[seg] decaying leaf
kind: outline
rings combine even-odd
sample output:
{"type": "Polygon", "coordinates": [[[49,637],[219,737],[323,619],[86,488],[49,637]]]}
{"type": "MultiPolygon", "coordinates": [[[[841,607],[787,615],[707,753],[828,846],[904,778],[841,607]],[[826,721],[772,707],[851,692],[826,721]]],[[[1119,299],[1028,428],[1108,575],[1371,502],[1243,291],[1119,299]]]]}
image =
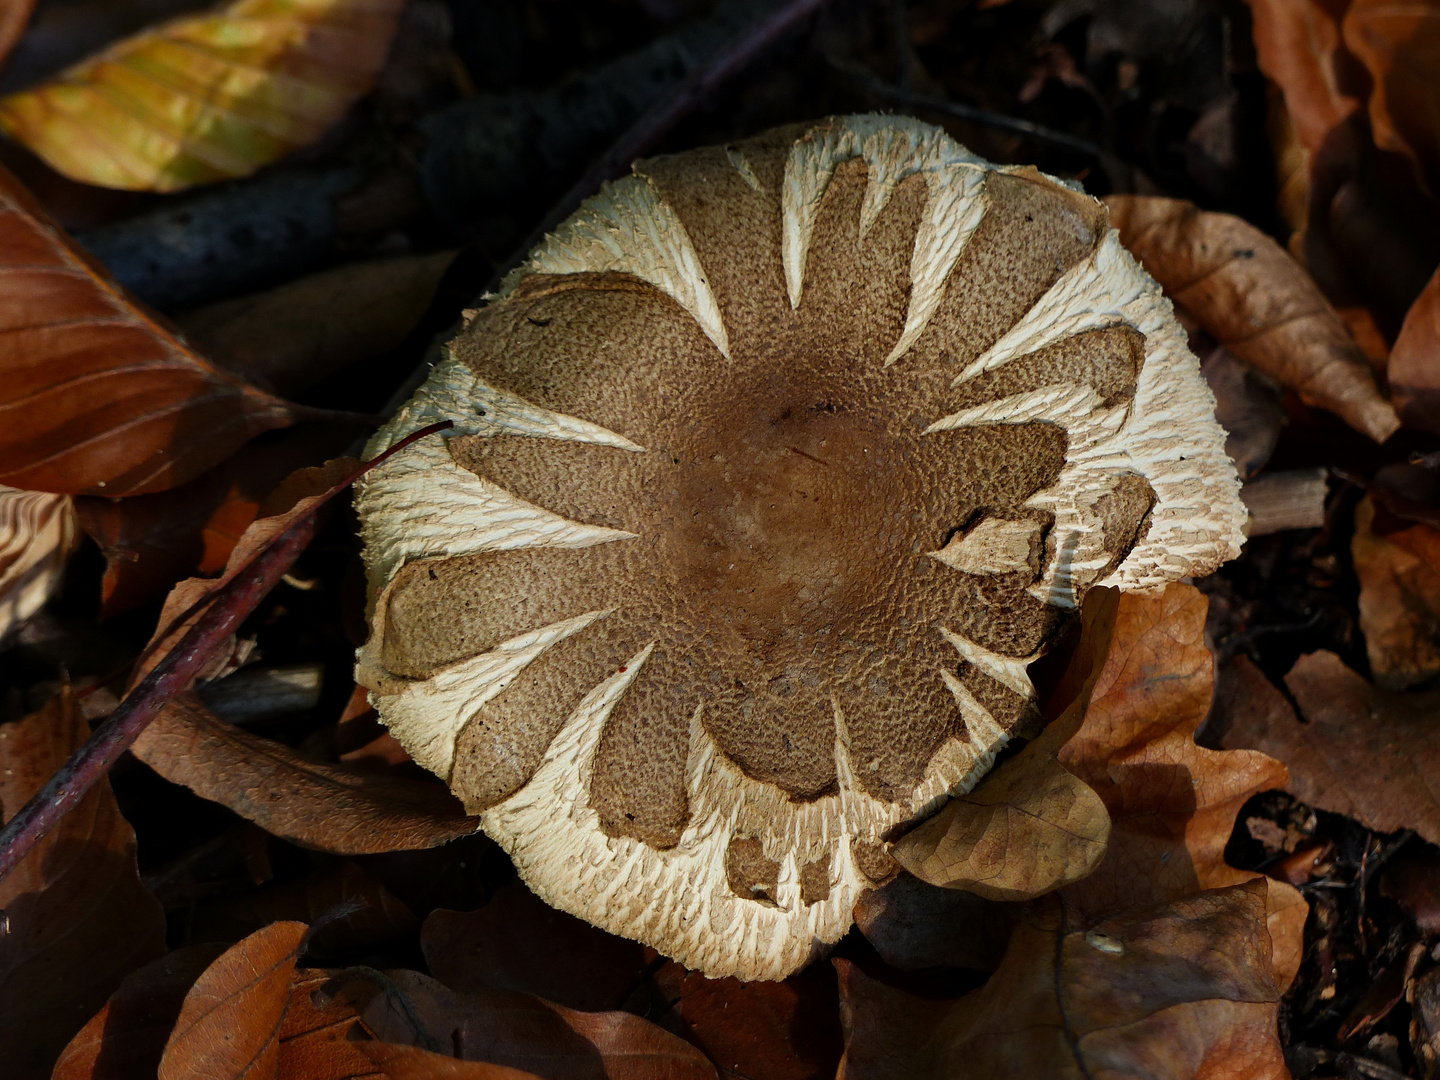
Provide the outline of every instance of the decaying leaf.
{"type": "Polygon", "coordinates": [[[1359,819],[1367,827],[1384,833],[1410,827],[1432,843],[1440,842],[1440,782],[1435,763],[1440,760],[1440,731],[1435,724],[1440,692],[1398,693],[1374,688],[1332,653],[1323,651],[1302,656],[1284,679],[1307,722],[1301,725],[1277,689],[1258,687],[1239,701],[1249,703],[1227,719],[1225,745],[1252,747],[1285,759],[1291,772],[1286,789],[1306,804],[1359,819]]]}
{"type": "Polygon", "coordinates": [[[316,969],[300,969],[295,972],[288,989],[288,1001],[278,1038],[277,1080],[399,1080],[396,1076],[382,1071],[370,1057],[362,1053],[357,1038],[373,1038],[360,1020],[358,1012],[348,1000],[331,992],[336,978],[329,972],[316,969]]]}
{"type": "Polygon", "coordinates": [[[33,11],[36,0],[9,0],[0,7],[0,62],[1,64],[22,35],[33,11]]]}
{"type": "Polygon", "coordinates": [[[905,971],[939,967],[960,967],[989,971],[997,967],[1020,909],[1018,905],[988,900],[965,890],[941,888],[924,882],[904,872],[880,888],[864,893],[854,909],[857,927],[889,966],[905,971]]]}
{"type": "Polygon", "coordinates": [[[1368,104],[1373,137],[1380,148],[1405,153],[1413,159],[1431,188],[1440,185],[1440,81],[1435,76],[1440,67],[1440,9],[1432,3],[1398,3],[1393,0],[1351,0],[1341,24],[1346,45],[1366,65],[1375,83],[1368,104]]]}
{"type": "Polygon", "coordinates": [[[69,496],[19,490],[0,485],[0,641],[25,623],[59,587],[67,558],[77,545],[78,531],[73,500],[69,496]]]}
{"type": "Polygon", "coordinates": [[[1241,359],[1295,390],[1304,401],[1333,411],[1358,430],[1383,443],[1400,425],[1393,408],[1379,393],[1367,359],[1323,294],[1298,263],[1262,231],[1233,215],[1204,212],[1182,199],[1120,195],[1107,198],[1112,224],[1120,230],[1122,241],[1175,301],[1189,310],[1209,333],[1241,359]]]}
{"type": "Polygon", "coordinates": [[[225,949],[220,945],[203,944],[177,950],[129,974],[99,1012],[84,1027],[65,1048],[55,1066],[51,1080],[127,1080],[156,1074],[167,1042],[187,994],[199,976],[225,949]]]}
{"type": "Polygon", "coordinates": [[[0,482],[30,490],[123,496],[164,490],[192,479],[262,431],[283,427],[315,412],[265,394],[205,361],[133,300],[68,239],[17,181],[0,167],[0,271],[6,279],[0,309],[0,482]]]}
{"type": "Polygon", "coordinates": [[[1405,424],[1440,434],[1440,269],[1438,269],[1410,308],[1392,350],[1387,373],[1393,398],[1405,424]]]}
{"type": "MultiPolygon", "coordinates": [[[[134,832],[121,815],[107,781],[102,779],[0,884],[0,908],[6,917],[0,939],[0,1042],[7,1080],[39,1080],[48,1076],[55,1057],[130,972],[163,952],[165,922],[160,906],[141,884],[137,871],[134,832]]],[[[71,693],[65,689],[39,712],[23,720],[0,725],[0,808],[7,823],[86,739],[89,729],[71,693]]]]}
{"type": "Polygon", "coordinates": [[[1357,505],[1351,549],[1354,566],[1360,582],[1359,619],[1375,684],[1385,689],[1402,690],[1440,674],[1440,530],[1422,523],[1399,522],[1385,512],[1378,512],[1370,497],[1357,505]]]}
{"type": "Polygon", "coordinates": [[[664,1075],[668,1080],[716,1080],[715,1067],[693,1046],[646,1020],[626,1012],[578,1012],[527,994],[504,991],[457,993],[425,975],[409,971],[392,971],[361,1013],[366,1026],[385,1042],[444,1052],[466,1061],[481,1061],[534,1073],[549,1080],[637,1080],[664,1075]]]}
{"type": "Polygon", "coordinates": [[[983,987],[944,1007],[880,985],[839,960],[849,1031],[840,1080],[962,1080],[969,1077],[1145,1077],[1149,1080],[1285,1080],[1288,1076],[1276,1029],[1279,994],[1271,969],[1264,884],[1258,880],[1131,910],[1105,920],[1080,920],[1055,901],[1038,907],[1030,921],[1017,926],[1001,966],[983,987]]]}
{"type": "Polygon", "coordinates": [[[454,250],[425,255],[412,255],[347,264],[259,294],[225,300],[188,313],[177,321],[189,341],[231,372],[283,395],[297,394],[348,365],[386,352],[400,345],[429,307],[441,280],[458,253],[454,250]]]}
{"type": "Polygon", "coordinates": [[[169,192],[204,183],[245,176],[318,138],[369,89],[387,54],[401,4],[398,0],[236,0],[218,11],[182,17],[122,41],[38,87],[0,99],[0,130],[30,148],[59,172],[83,182],[106,187],[169,192]]]}
{"type": "MultiPolygon", "coordinates": [[[[1253,794],[1286,786],[1286,768],[1281,762],[1254,751],[1213,751],[1196,745],[1193,734],[1209,712],[1213,688],[1213,660],[1204,640],[1207,599],[1191,585],[1174,584],[1157,596],[1120,595],[1110,647],[1080,728],[1059,753],[1059,762],[1094,789],[1108,808],[1112,824],[1108,850],[1095,872],[1061,891],[1078,915],[1094,917],[1135,905],[1169,902],[1201,890],[1232,885],[1255,876],[1226,865],[1223,854],[1238,811],[1253,794]]],[[[1277,980],[1283,988],[1292,981],[1300,963],[1306,904],[1294,887],[1270,880],[1268,908],[1277,980]]]]}
{"type": "Polygon", "coordinates": [[[378,775],[368,770],[316,762],[281,743],[255,735],[216,719],[192,692],[178,694],[134,745],[133,752],[163,777],[227,807],[271,833],[310,847],[342,855],[357,855],[436,846],[476,831],[478,825],[441,784],[378,775]]]}
{"type": "Polygon", "coordinates": [[[280,1032],[288,1001],[288,988],[308,929],[302,922],[274,923],[225,951],[200,976],[187,993],[161,1059],[157,1080],[191,1080],[198,1076],[223,1080],[269,1080],[276,1076],[280,1032]]]}

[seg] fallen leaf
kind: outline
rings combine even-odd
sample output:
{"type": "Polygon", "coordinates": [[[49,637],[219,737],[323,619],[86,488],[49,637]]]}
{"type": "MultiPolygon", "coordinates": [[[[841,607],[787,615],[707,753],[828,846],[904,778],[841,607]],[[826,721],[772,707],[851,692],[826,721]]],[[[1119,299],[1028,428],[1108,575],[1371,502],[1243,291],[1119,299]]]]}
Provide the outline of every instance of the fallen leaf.
{"type": "Polygon", "coordinates": [[[1120,231],[1122,242],[1160,283],[1168,296],[1191,312],[1209,334],[1242,360],[1296,391],[1304,402],[1331,410],[1377,442],[1385,441],[1400,425],[1393,408],[1379,393],[1368,360],[1315,283],[1285,250],[1255,227],[1232,215],[1202,211],[1184,200],[1143,196],[1116,195],[1107,197],[1112,223],[1120,231]]]}
{"type": "Polygon", "coordinates": [[[361,1042],[356,1044],[358,1052],[383,1071],[380,1075],[391,1080],[543,1080],[533,1073],[484,1062],[462,1061],[415,1047],[376,1042],[361,1042]]]}
{"type": "MultiPolygon", "coordinates": [[[[0,908],[4,912],[6,932],[0,934],[0,1046],[4,1047],[7,1080],[49,1077],[55,1057],[130,972],[163,952],[165,921],[159,905],[140,883],[136,862],[134,832],[119,811],[107,780],[102,779],[0,884],[0,908]]],[[[7,823],[87,738],[89,730],[69,689],[64,689],[35,715],[0,726],[0,808],[7,823]]]]}
{"type": "Polygon", "coordinates": [[[460,804],[442,784],[380,775],[368,770],[316,762],[285,745],[228,725],[214,717],[191,691],[175,696],[132,748],[135,755],[170,782],[186,786],[200,796],[223,805],[272,834],[309,847],[341,855],[358,855],[437,846],[478,830],[478,819],[466,816],[460,804]]]}
{"type": "Polygon", "coordinates": [[[127,1080],[156,1073],[167,1041],[174,1027],[187,993],[204,970],[225,951],[222,945],[201,944],[177,950],[127,975],[110,999],[65,1048],[55,1066],[51,1080],[127,1080]]]}
{"type": "Polygon", "coordinates": [[[4,5],[0,5],[0,62],[1,64],[23,34],[35,6],[36,0],[9,0],[4,5]]]}
{"type": "Polygon", "coordinates": [[[362,951],[418,930],[420,924],[411,911],[371,876],[349,861],[311,873],[297,880],[264,887],[248,894],[197,907],[190,918],[189,933],[193,939],[212,941],[236,941],[274,921],[298,921],[316,925],[307,952],[318,957],[362,951]],[[346,914],[335,917],[331,913],[348,909],[346,914]]]}
{"type": "MultiPolygon", "coordinates": [[[[1285,787],[1287,775],[1282,763],[1255,751],[1214,751],[1197,746],[1193,735],[1209,711],[1214,687],[1213,659],[1204,641],[1207,598],[1191,585],[1173,584],[1156,596],[1128,593],[1120,595],[1110,645],[1081,726],[1061,750],[1059,761],[1096,791],[1109,810],[1112,825],[1108,849],[1096,872],[1060,891],[1079,916],[1094,917],[1135,905],[1171,902],[1198,891],[1231,885],[1255,877],[1225,864],[1224,851],[1240,808],[1254,793],[1285,787]]],[[[1301,959],[1306,906],[1297,889],[1271,879],[1269,887],[1269,915],[1277,981],[1284,988],[1293,980],[1301,959]]]]}
{"type": "Polygon", "coordinates": [[[887,964],[904,972],[936,967],[959,967],[990,971],[998,965],[1020,907],[985,899],[971,892],[930,885],[905,872],[881,887],[862,894],[854,910],[857,927],[887,964]]]}
{"type": "Polygon", "coordinates": [[[454,992],[427,976],[412,971],[391,971],[361,1014],[366,1025],[381,1041],[445,1052],[466,1061],[482,1061],[536,1074],[546,1080],[644,1080],[661,1076],[669,1080],[716,1080],[715,1068],[696,1048],[648,1021],[626,1012],[579,1012],[527,994],[504,991],[454,992]]]}
{"type": "Polygon", "coordinates": [[[1440,434],[1440,270],[1438,268],[1409,310],[1392,350],[1387,372],[1393,398],[1402,418],[1407,425],[1440,434]]]}
{"type": "Polygon", "coordinates": [[[1268,377],[1237,360],[1226,348],[1216,348],[1202,361],[1201,372],[1216,398],[1215,420],[1227,431],[1225,449],[1242,479],[1250,478],[1264,467],[1275,449],[1285,417],[1279,389],[1268,377]]]}
{"type": "Polygon", "coordinates": [[[436,910],[426,918],[419,938],[430,972],[453,991],[492,989],[530,993],[580,1011],[622,1008],[627,995],[643,980],[648,961],[644,950],[638,943],[612,935],[542,902],[517,877],[499,888],[484,907],[472,912],[436,910]]]}
{"type": "Polygon", "coordinates": [[[1440,187],[1440,82],[1435,77],[1440,58],[1440,9],[1432,3],[1398,3],[1393,0],[1352,0],[1341,23],[1346,46],[1366,65],[1375,83],[1368,103],[1372,134],[1379,148],[1404,153],[1414,161],[1431,190],[1440,187]]]}
{"type": "Polygon", "coordinates": [[[261,392],[205,361],[144,309],[75,246],[10,174],[0,168],[0,269],[7,283],[0,304],[0,403],[0,482],[29,490],[121,496],[160,491],[184,483],[219,462],[259,432],[289,425],[304,416],[324,416],[261,392]]]}
{"type": "Polygon", "coordinates": [[[76,547],[78,536],[75,508],[71,496],[18,490],[0,485],[0,642],[20,627],[59,589],[68,557],[76,547]]]}
{"type": "Polygon", "coordinates": [[[401,344],[429,308],[441,280],[458,253],[454,250],[425,255],[412,255],[353,263],[319,273],[259,294],[225,300],[192,311],[176,320],[188,340],[223,367],[246,380],[285,395],[297,394],[348,365],[383,354],[401,344]]]}
{"type": "Polygon", "coordinates": [[[1440,731],[1435,724],[1440,692],[1397,693],[1376,688],[1346,666],[1334,653],[1322,651],[1302,656],[1284,678],[1307,723],[1301,724],[1288,707],[1282,710],[1272,703],[1245,708],[1230,717],[1224,738],[1227,746],[1253,747],[1283,759],[1291,771],[1286,789],[1305,804],[1355,818],[1378,833],[1410,828],[1432,843],[1440,842],[1440,805],[1435,762],[1440,759],[1440,731]]]}
{"type": "Polygon", "coordinates": [[[1311,0],[1250,0],[1256,54],[1262,71],[1281,88],[1288,115],[1298,140],[1308,156],[1318,152],[1332,131],[1361,109],[1361,103],[1352,85],[1353,73],[1345,68],[1340,24],[1331,5],[1311,0]]]}
{"type": "Polygon", "coordinates": [[[196,185],[245,176],[320,137],[369,89],[386,57],[401,4],[398,0],[236,0],[218,11],[181,17],[123,40],[37,87],[0,99],[0,129],[68,177],[101,187],[170,192],[196,185]]]}
{"type": "Polygon", "coordinates": [[[314,969],[296,970],[288,990],[288,1002],[279,1032],[276,1080],[362,1080],[373,1077],[377,1080],[399,1080],[385,1072],[360,1050],[361,1044],[351,1040],[356,1036],[373,1037],[360,1019],[359,1013],[348,1000],[329,992],[336,979],[330,972],[314,969]]]}
{"type": "Polygon", "coordinates": [[[985,985],[944,1008],[877,984],[853,968],[842,975],[850,1026],[840,1080],[962,1080],[967,1077],[1145,1077],[1149,1080],[1289,1080],[1276,1028],[1279,995],[1271,969],[1265,886],[1258,880],[1127,911],[1104,920],[1079,920],[1058,902],[1046,903],[1016,929],[1000,967],[985,985]]]}
{"type": "Polygon", "coordinates": [[[1384,528],[1377,530],[1377,510],[1368,496],[1356,508],[1351,553],[1360,588],[1358,603],[1360,626],[1364,636],[1374,683],[1385,689],[1402,690],[1440,674],[1440,530],[1422,523],[1398,522],[1388,514],[1380,515],[1384,528]]]}
{"type": "Polygon", "coordinates": [[[842,1051],[842,1037],[835,1008],[835,974],[823,964],[813,964],[782,981],[746,982],[733,978],[712,979],[668,961],[656,974],[655,983],[682,1023],[685,1036],[729,1077],[754,1077],[769,1080],[819,1080],[832,1076],[842,1051]]]}
{"type": "Polygon", "coordinates": [[[288,987],[308,930],[302,922],[275,923],[226,950],[199,977],[187,994],[160,1061],[157,1080],[193,1080],[198,1076],[213,1080],[273,1080],[277,1071],[280,1032],[288,1001],[288,987]]]}

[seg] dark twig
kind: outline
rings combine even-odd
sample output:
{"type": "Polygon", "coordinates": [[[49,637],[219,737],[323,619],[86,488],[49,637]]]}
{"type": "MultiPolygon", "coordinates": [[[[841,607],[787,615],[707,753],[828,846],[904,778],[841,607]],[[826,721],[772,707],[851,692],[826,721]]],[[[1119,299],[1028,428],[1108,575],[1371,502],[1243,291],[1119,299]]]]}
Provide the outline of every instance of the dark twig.
{"type": "Polygon", "coordinates": [[[234,632],[286,573],[314,536],[318,508],[381,461],[418,439],[454,425],[449,420],[417,431],[371,461],[365,462],[313,504],[209,598],[209,606],[177,644],[141,680],[79,750],[0,831],[0,880],[7,876],[53,826],[85,796],[141,734],[176,693],[187,687],[218,645],[234,632]]]}

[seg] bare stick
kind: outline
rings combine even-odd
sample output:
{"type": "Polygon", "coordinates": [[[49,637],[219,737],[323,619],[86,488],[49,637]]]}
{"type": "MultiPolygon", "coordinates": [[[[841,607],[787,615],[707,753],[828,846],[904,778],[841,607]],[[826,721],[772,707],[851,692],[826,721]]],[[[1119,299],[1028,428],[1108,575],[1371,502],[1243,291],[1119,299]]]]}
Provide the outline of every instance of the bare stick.
{"type": "Polygon", "coordinates": [[[0,831],[0,880],[7,876],[55,824],[100,780],[154,719],[174,695],[188,686],[213,651],[251,614],[301,554],[315,534],[318,508],[388,456],[423,437],[454,425],[447,421],[419,430],[374,459],[358,466],[345,480],[331,488],[209,598],[209,606],[177,644],[150,671],[73,756],[0,831]]]}

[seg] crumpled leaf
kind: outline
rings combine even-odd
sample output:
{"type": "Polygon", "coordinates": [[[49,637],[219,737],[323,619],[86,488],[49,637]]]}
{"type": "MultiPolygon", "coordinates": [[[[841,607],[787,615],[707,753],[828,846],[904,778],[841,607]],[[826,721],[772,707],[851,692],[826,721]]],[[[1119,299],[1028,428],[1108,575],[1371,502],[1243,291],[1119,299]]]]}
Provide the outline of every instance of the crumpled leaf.
{"type": "Polygon", "coordinates": [[[1391,353],[1387,374],[1393,399],[1406,425],[1440,434],[1440,269],[1437,270],[1407,313],[1391,353]]]}
{"type": "MultiPolygon", "coordinates": [[[[7,1080],[48,1078],[54,1058],[129,973],[163,952],[165,923],[161,907],[141,884],[136,865],[134,831],[121,815],[107,780],[102,779],[0,884],[0,908],[5,914],[5,932],[0,934],[0,1042],[7,1080]]],[[[0,726],[0,808],[7,823],[86,739],[90,731],[68,688],[31,717],[0,726]]]]}
{"type": "Polygon", "coordinates": [[[392,971],[361,1013],[366,1026],[382,1041],[447,1053],[466,1061],[483,1061],[535,1074],[548,1080],[647,1080],[661,1075],[669,1080],[716,1080],[715,1068],[696,1048],[648,1021],[626,1012],[578,1012],[527,994],[503,991],[454,992],[427,976],[412,971],[392,971]]]}
{"type": "Polygon", "coordinates": [[[1440,674],[1440,530],[1422,523],[1399,522],[1390,515],[1378,511],[1368,496],[1357,506],[1351,547],[1353,563],[1360,582],[1359,619],[1375,684],[1385,689],[1402,690],[1440,674]]]}
{"type": "MultiPolygon", "coordinates": [[[[1282,762],[1253,751],[1212,751],[1195,744],[1194,733],[1209,711],[1214,687],[1214,663],[1203,637],[1208,600],[1190,584],[1171,584],[1159,595],[1122,594],[1118,600],[1113,635],[1080,729],[1060,751],[1059,762],[1095,790],[1109,810],[1112,825],[1108,850],[1095,873],[1060,890],[1078,916],[1097,917],[1135,905],[1171,902],[1198,891],[1232,885],[1255,876],[1225,864],[1224,853],[1238,811],[1253,794],[1286,786],[1287,773],[1282,762]]],[[[1306,905],[1298,891],[1286,883],[1270,880],[1268,908],[1277,982],[1284,988],[1293,980],[1301,959],[1306,905]]]]}
{"type": "Polygon", "coordinates": [[[1251,747],[1284,758],[1291,772],[1286,789],[1306,804],[1355,818],[1380,833],[1409,827],[1434,844],[1440,841],[1440,770],[1440,730],[1435,724],[1440,692],[1396,693],[1373,687],[1328,650],[1302,656],[1284,679],[1307,722],[1302,725],[1277,690],[1246,695],[1227,719],[1225,745],[1251,747]]]}
{"type": "Polygon", "coordinates": [[[79,540],[74,501],[69,496],[19,490],[0,485],[0,641],[27,622],[61,585],[65,563],[79,540]]]}
{"type": "Polygon", "coordinates": [[[71,178],[104,187],[171,192],[199,184],[246,176],[321,136],[368,90],[387,56],[401,0],[236,0],[218,11],[181,17],[122,41],[38,87],[0,99],[0,129],[71,178]]]}
{"type": "Polygon", "coordinates": [[[1029,921],[1017,926],[1001,966],[983,987],[944,1007],[874,982],[844,960],[837,960],[848,1022],[847,1049],[838,1080],[964,1080],[969,1077],[1045,1077],[1049,1078],[1144,1077],[1148,1080],[1289,1080],[1276,1028],[1279,994],[1271,969],[1264,883],[1258,880],[1130,910],[1105,920],[1078,920],[1057,902],[1041,903],[1029,921]]]}
{"type": "Polygon", "coordinates": [[[276,1076],[280,1031],[288,1001],[288,989],[308,928],[301,922],[274,923],[230,948],[208,967],[187,993],[160,1062],[157,1080],[192,1080],[199,1075],[211,1080],[271,1080],[276,1076]]]}
{"type": "Polygon", "coordinates": [[[0,7],[0,62],[1,64],[23,34],[35,6],[36,0],[9,0],[0,7]]]}
{"type": "Polygon", "coordinates": [[[1090,874],[1103,858],[1110,829],[1109,813],[1097,794],[1056,759],[1058,751],[1079,727],[1101,667],[1113,628],[1118,591],[1106,588],[1087,604],[1086,631],[1067,679],[1080,687],[1056,689],[1069,700],[1063,714],[1013,757],[1004,762],[969,793],[952,798],[941,810],[905,835],[890,850],[892,857],[918,878],[935,886],[964,889],[991,900],[1027,900],[1090,874]]]}
{"type": "Polygon", "coordinates": [[[1440,182],[1440,81],[1435,76],[1440,67],[1440,8],[1431,3],[1398,3],[1393,0],[1351,0],[1342,23],[1345,44],[1365,63],[1375,83],[1369,101],[1369,115],[1374,139],[1379,148],[1405,153],[1414,161],[1433,190],[1440,182]]]}
{"type": "Polygon", "coordinates": [[[188,992],[202,972],[225,950],[223,945],[203,944],[177,950],[129,974],[102,1008],[67,1045],[56,1064],[51,1080],[124,1080],[156,1074],[165,1047],[188,992]]]}
{"type": "Polygon", "coordinates": [[[1377,442],[1384,442],[1400,425],[1393,407],[1379,393],[1368,360],[1330,304],[1302,267],[1274,241],[1252,225],[1232,215],[1200,211],[1188,201],[1158,197],[1117,195],[1106,197],[1112,223],[1120,232],[1122,241],[1175,302],[1184,305],[1212,336],[1238,357],[1296,391],[1303,401],[1332,411],[1377,442]]]}
{"type": "Polygon", "coordinates": [[[73,244],[9,172],[0,167],[0,270],[5,280],[0,315],[0,482],[29,490],[123,496],[164,490],[194,478],[262,431],[288,426],[301,417],[326,415],[267,395],[205,361],[146,311],[73,244]]]}

